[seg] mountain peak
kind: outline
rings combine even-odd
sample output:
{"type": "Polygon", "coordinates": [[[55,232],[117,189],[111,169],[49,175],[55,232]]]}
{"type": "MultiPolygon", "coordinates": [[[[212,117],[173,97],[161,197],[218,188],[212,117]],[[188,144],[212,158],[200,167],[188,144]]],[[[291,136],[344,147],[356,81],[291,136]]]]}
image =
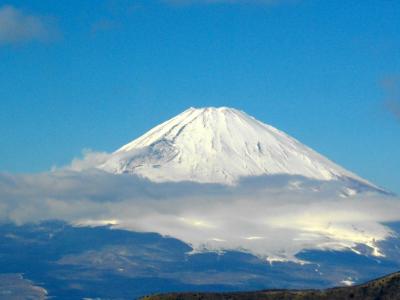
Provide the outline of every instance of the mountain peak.
{"type": "Polygon", "coordinates": [[[329,180],[343,178],[350,178],[366,183],[363,179],[342,168],[285,133],[269,125],[263,123],[237,109],[225,107],[215,107],[195,108],[191,107],[173,118],[155,127],[140,137],[125,145],[113,153],[109,159],[99,167],[113,173],[128,173],[140,175],[154,181],[192,181],[206,183],[219,183],[232,184],[242,177],[279,174],[298,175],[320,180],[329,180]]]}
{"type": "Polygon", "coordinates": [[[238,111],[237,109],[224,106],[218,107],[211,106],[207,107],[201,107],[197,108],[195,107],[191,107],[185,111],[199,111],[204,112],[208,111],[209,112],[213,111],[217,112],[232,111],[238,111]]]}

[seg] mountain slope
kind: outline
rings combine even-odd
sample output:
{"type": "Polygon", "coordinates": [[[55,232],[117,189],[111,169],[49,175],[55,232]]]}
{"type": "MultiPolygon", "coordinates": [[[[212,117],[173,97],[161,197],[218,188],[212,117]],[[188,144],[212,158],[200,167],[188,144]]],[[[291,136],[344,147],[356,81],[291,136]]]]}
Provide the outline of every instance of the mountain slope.
{"type": "Polygon", "coordinates": [[[128,173],[140,175],[154,181],[192,181],[204,183],[222,183],[231,184],[236,182],[240,177],[279,174],[299,175],[319,180],[350,179],[370,185],[366,181],[332,162],[295,139],[273,127],[265,124],[236,109],[222,107],[220,108],[204,108],[200,109],[190,108],[177,116],[157,126],[142,136],[120,148],[103,164],[99,168],[114,173],[128,173]]]}

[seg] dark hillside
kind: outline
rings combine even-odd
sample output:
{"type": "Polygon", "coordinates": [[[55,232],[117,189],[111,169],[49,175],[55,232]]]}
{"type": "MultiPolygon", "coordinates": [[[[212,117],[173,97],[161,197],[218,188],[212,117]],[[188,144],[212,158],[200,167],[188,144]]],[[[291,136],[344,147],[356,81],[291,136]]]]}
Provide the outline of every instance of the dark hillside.
{"type": "Polygon", "coordinates": [[[271,300],[354,300],[395,300],[400,299],[400,273],[396,273],[368,282],[364,284],[350,287],[341,287],[322,290],[275,290],[252,292],[224,293],[178,293],[164,294],[145,297],[146,300],[179,300],[183,299],[194,300],[223,300],[227,299],[234,300],[260,299],[271,300]]]}

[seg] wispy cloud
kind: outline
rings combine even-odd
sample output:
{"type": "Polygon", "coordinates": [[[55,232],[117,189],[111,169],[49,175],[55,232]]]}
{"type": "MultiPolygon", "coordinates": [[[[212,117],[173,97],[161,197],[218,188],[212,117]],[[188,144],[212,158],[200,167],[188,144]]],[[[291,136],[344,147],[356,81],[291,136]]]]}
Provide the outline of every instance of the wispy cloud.
{"type": "Polygon", "coordinates": [[[386,104],[387,107],[390,112],[399,120],[400,120],[400,101],[388,101],[386,104]]]}
{"type": "Polygon", "coordinates": [[[385,106],[389,112],[393,114],[399,121],[400,119],[400,76],[396,75],[386,77],[382,82],[382,85],[385,91],[385,103],[384,101],[385,106]]]}
{"type": "Polygon", "coordinates": [[[113,30],[121,26],[120,25],[118,22],[111,20],[105,19],[103,19],[93,23],[91,29],[92,34],[96,34],[100,32],[104,32],[113,30]]]}
{"type": "Polygon", "coordinates": [[[52,38],[55,33],[54,26],[51,26],[48,19],[44,17],[31,14],[25,12],[10,5],[5,5],[0,7],[0,44],[13,44],[34,41],[46,41],[52,38]]]}
{"type": "Polygon", "coordinates": [[[206,4],[249,4],[268,5],[274,5],[286,3],[291,3],[296,1],[294,0],[164,0],[162,1],[173,5],[177,5],[206,4]]]}

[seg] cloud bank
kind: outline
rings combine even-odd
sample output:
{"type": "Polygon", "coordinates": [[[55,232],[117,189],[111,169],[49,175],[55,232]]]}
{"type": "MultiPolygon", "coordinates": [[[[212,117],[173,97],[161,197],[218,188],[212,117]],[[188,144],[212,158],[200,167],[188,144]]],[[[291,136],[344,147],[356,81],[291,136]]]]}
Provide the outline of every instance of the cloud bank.
{"type": "Polygon", "coordinates": [[[195,251],[213,251],[236,250],[245,251],[271,261],[282,260],[297,261],[295,254],[304,249],[351,249],[357,252],[366,244],[369,253],[378,256],[384,255],[378,244],[394,234],[382,223],[400,221],[400,200],[371,190],[351,196],[351,186],[336,181],[322,182],[296,176],[266,176],[244,179],[236,186],[227,186],[212,184],[199,184],[187,182],[171,183],[156,183],[130,175],[115,175],[88,168],[88,161],[101,161],[107,154],[87,152],[85,160],[75,160],[70,167],[45,173],[30,175],[0,174],[0,221],[22,223],[53,219],[61,219],[77,225],[98,225],[111,224],[118,228],[144,232],[154,232],[177,238],[191,245],[195,251]]]}
{"type": "Polygon", "coordinates": [[[45,41],[51,38],[54,32],[50,25],[45,18],[38,16],[29,14],[10,5],[5,5],[0,7],[0,44],[13,44],[34,41],[45,41]]]}

